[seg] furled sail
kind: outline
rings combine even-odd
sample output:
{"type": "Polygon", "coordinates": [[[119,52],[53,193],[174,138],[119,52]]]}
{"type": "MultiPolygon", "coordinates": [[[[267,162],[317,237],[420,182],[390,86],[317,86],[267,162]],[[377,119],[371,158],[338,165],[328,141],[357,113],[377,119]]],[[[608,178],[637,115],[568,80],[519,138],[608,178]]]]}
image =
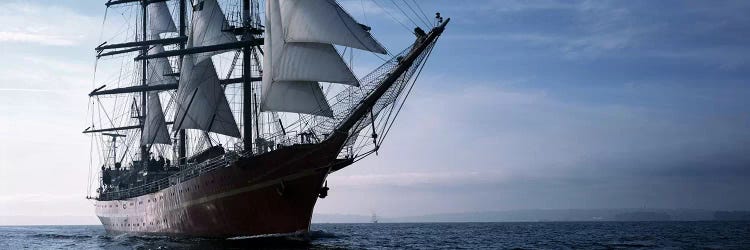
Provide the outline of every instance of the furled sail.
{"type": "MultiPolygon", "coordinates": [[[[225,18],[225,16],[216,0],[198,0],[195,5],[193,14],[192,25],[192,33],[188,43],[190,47],[197,47],[224,44],[226,43],[237,42],[236,36],[232,33],[223,30],[229,26],[225,18]]],[[[211,57],[213,55],[223,53],[223,51],[218,51],[214,52],[211,52],[199,54],[196,58],[196,63],[211,57]]]]}
{"type": "Polygon", "coordinates": [[[359,48],[380,53],[386,52],[361,26],[333,0],[284,0],[267,0],[266,5],[266,34],[264,40],[265,50],[264,59],[263,96],[261,107],[264,111],[276,111],[302,113],[332,117],[333,113],[318,83],[323,82],[341,83],[358,86],[357,79],[335,49],[333,44],[359,48]]]}
{"type": "Polygon", "coordinates": [[[333,0],[285,0],[279,2],[285,34],[285,40],[288,42],[312,42],[317,43],[334,44],[384,54],[388,53],[370,34],[364,27],[357,22],[333,0]]]}
{"type": "Polygon", "coordinates": [[[148,102],[147,107],[148,111],[146,117],[143,130],[143,135],[141,138],[141,145],[162,144],[171,144],[170,136],[166,124],[159,95],[157,92],[152,92],[148,94],[148,102]]]}
{"type": "Polygon", "coordinates": [[[158,35],[164,33],[173,32],[177,32],[176,26],[168,8],[166,2],[156,2],[150,4],[147,6],[149,30],[153,38],[154,34],[158,40],[158,35]]]}
{"type": "Polygon", "coordinates": [[[180,82],[177,93],[177,111],[173,130],[188,129],[197,129],[205,131],[213,132],[239,138],[241,136],[238,127],[219,81],[215,68],[211,59],[198,61],[192,55],[184,56],[182,64],[183,67],[180,73],[180,82]]]}

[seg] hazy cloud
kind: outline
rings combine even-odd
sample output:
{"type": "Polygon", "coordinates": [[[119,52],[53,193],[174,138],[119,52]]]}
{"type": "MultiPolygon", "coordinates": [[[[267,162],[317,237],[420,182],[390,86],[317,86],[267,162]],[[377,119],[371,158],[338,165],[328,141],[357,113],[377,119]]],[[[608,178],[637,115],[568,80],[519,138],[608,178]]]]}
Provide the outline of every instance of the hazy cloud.
{"type": "Polygon", "coordinates": [[[406,172],[387,174],[341,175],[335,175],[331,176],[330,181],[338,186],[346,188],[363,188],[386,187],[417,188],[428,188],[452,186],[459,186],[469,184],[486,184],[501,181],[507,177],[498,172],[454,171],[452,172],[444,171],[422,172],[406,172]]]}
{"type": "Polygon", "coordinates": [[[78,44],[95,34],[97,30],[96,25],[90,25],[97,22],[96,18],[82,15],[75,12],[68,8],[56,6],[48,4],[41,4],[22,2],[4,2],[0,4],[0,21],[3,25],[0,28],[0,42],[11,43],[28,43],[53,46],[70,46],[78,44]]]}

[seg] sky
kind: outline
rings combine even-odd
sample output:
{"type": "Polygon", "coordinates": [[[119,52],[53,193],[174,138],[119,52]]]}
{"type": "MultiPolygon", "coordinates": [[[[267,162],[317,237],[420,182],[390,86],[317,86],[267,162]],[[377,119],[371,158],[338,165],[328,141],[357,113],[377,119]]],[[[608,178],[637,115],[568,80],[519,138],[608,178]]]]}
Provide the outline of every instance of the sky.
{"type": "MultiPolygon", "coordinates": [[[[750,17],[749,1],[438,1],[416,0],[427,13],[439,12],[453,19],[441,38],[397,122],[377,156],[373,156],[329,177],[330,195],[316,204],[316,214],[377,214],[383,217],[521,209],[616,208],[680,208],[733,210],[750,209],[750,117],[750,17]]],[[[99,44],[105,1],[81,0],[1,1],[0,6],[0,152],[0,216],[44,215],[93,217],[93,204],[85,199],[90,157],[90,138],[80,133],[86,126],[87,95],[93,84],[94,48],[99,44]]],[[[347,0],[339,2],[360,21],[374,28],[372,32],[390,51],[401,51],[413,38],[409,30],[421,21],[408,19],[389,1],[347,0]]],[[[361,65],[378,65],[376,60],[361,65]]]]}

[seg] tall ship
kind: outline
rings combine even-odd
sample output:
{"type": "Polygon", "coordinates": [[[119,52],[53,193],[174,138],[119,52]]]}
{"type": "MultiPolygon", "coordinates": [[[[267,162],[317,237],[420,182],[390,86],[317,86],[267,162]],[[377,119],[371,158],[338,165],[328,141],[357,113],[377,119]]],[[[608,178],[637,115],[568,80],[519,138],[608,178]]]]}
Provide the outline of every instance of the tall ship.
{"type": "Polygon", "coordinates": [[[415,0],[399,2],[402,13],[409,13],[426,25],[407,29],[404,33],[412,44],[399,52],[391,53],[372,36],[374,29],[357,21],[336,0],[108,0],[101,42],[95,49],[97,59],[92,90],[89,94],[88,127],[82,132],[92,137],[89,197],[93,201],[96,214],[107,232],[119,234],[219,238],[294,235],[307,235],[316,201],[329,195],[326,177],[378,151],[393,125],[434,47],[449,21],[438,14],[427,16],[415,0]],[[366,68],[367,63],[353,68],[355,56],[376,58],[383,65],[364,70],[371,73],[355,74],[354,68],[366,68]]]}

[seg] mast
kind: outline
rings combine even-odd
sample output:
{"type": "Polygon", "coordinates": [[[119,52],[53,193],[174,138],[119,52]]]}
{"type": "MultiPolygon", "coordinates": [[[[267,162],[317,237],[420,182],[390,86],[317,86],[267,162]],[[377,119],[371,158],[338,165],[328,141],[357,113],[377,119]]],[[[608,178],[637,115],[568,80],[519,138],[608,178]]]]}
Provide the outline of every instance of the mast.
{"type": "MultiPolygon", "coordinates": [[[[187,135],[184,129],[178,131],[178,166],[186,163],[185,156],[186,158],[186,145],[187,135]]],[[[186,36],[186,0],[179,0],[179,36],[182,37],[186,36]]],[[[186,41],[179,44],[179,50],[185,50],[186,41]]],[[[184,61],[183,60],[184,55],[180,55],[179,57],[180,67],[180,71],[184,67],[180,64],[184,61]]]]}
{"type": "MultiPolygon", "coordinates": [[[[251,155],[253,154],[252,133],[252,83],[250,78],[252,69],[251,66],[252,46],[246,46],[242,48],[243,54],[243,126],[243,140],[244,150],[251,155]]],[[[243,29],[243,35],[242,40],[245,41],[252,39],[252,36],[250,32],[251,23],[250,4],[250,0],[242,0],[243,29]]]]}
{"type": "MultiPolygon", "coordinates": [[[[219,3],[215,0],[202,0],[194,9],[192,15],[192,22],[189,41],[185,50],[173,50],[169,52],[181,52],[173,56],[185,54],[180,73],[180,79],[177,91],[177,108],[175,122],[172,131],[177,132],[182,129],[194,129],[221,134],[240,139],[242,135],[222,86],[214,64],[211,60],[211,56],[226,52],[222,50],[216,50],[217,47],[239,42],[236,36],[228,27],[228,23],[219,3]],[[202,50],[200,54],[194,54],[198,49],[202,50]]],[[[151,56],[162,56],[166,53],[156,53],[151,56]]],[[[144,60],[152,58],[141,57],[135,60],[144,60]]]]}
{"type": "MultiPolygon", "coordinates": [[[[141,28],[142,34],[142,38],[144,42],[148,40],[147,35],[147,7],[150,1],[146,0],[141,0],[142,13],[141,28]]],[[[145,92],[141,92],[141,116],[139,120],[141,127],[141,136],[144,137],[146,113],[146,106],[147,92],[143,91],[145,92]]],[[[141,158],[141,165],[145,167],[147,163],[148,150],[146,145],[142,145],[140,148],[141,158]]],[[[148,61],[144,60],[142,63],[142,86],[146,87],[148,85],[147,80],[147,65],[148,61]]],[[[148,46],[143,46],[141,52],[144,56],[148,53],[148,46]]]]}

